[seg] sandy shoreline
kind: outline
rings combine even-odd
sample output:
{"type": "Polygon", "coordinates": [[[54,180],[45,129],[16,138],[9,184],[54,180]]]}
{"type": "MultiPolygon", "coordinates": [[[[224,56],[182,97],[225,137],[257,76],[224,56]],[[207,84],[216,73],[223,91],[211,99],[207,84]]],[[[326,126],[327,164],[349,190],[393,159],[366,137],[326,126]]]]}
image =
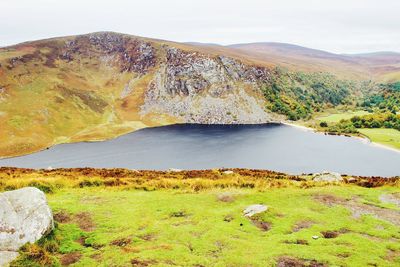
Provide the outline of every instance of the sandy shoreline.
{"type": "Polygon", "coordinates": [[[293,127],[304,130],[309,131],[315,132],[317,131],[313,128],[308,127],[300,125],[287,122],[281,122],[281,124],[293,127]]]}
{"type": "Polygon", "coordinates": [[[364,138],[368,140],[370,145],[386,149],[391,150],[395,152],[400,153],[400,150],[386,145],[374,142],[371,142],[369,138],[364,138]]]}

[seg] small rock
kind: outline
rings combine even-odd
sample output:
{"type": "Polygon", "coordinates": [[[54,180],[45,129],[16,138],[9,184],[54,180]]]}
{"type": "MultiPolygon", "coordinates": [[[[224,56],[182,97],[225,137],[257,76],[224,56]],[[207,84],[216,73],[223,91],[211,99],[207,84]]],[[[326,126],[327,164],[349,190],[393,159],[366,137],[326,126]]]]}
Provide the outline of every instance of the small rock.
{"type": "Polygon", "coordinates": [[[357,179],[356,179],[352,177],[353,178],[350,178],[346,181],[349,183],[353,183],[357,182],[357,179]]]}
{"type": "Polygon", "coordinates": [[[261,213],[267,210],[268,208],[267,206],[259,204],[255,204],[255,205],[248,206],[243,212],[245,217],[250,217],[256,214],[261,213]]]}
{"type": "Polygon", "coordinates": [[[334,172],[329,172],[325,171],[321,173],[317,173],[313,175],[313,181],[322,182],[336,182],[343,181],[343,180],[342,176],[338,173],[334,172]]]}
{"type": "Polygon", "coordinates": [[[319,236],[315,235],[311,237],[315,240],[319,239],[319,236]]]}
{"type": "Polygon", "coordinates": [[[182,170],[181,169],[169,168],[168,171],[171,172],[182,172],[182,170]]]}
{"type": "Polygon", "coordinates": [[[223,175],[230,175],[235,173],[232,171],[228,170],[221,173],[225,174],[223,175]]]}
{"type": "Polygon", "coordinates": [[[21,189],[5,192],[0,194],[0,266],[6,265],[16,257],[18,249],[26,243],[33,243],[40,239],[43,236],[51,232],[54,226],[52,213],[50,207],[49,207],[44,193],[38,189],[33,187],[27,187],[21,189]]]}

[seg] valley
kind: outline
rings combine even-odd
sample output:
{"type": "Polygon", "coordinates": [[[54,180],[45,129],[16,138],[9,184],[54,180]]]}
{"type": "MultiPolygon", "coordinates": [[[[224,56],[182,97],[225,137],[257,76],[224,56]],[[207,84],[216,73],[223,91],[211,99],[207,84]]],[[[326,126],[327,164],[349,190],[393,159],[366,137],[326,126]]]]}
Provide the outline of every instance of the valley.
{"type": "Polygon", "coordinates": [[[378,54],[359,56],[339,55],[283,44],[258,44],[254,46],[226,46],[179,43],[133,36],[110,32],[100,32],[91,34],[56,38],[25,43],[0,49],[0,139],[0,157],[19,156],[39,151],[61,143],[107,140],[143,128],[181,123],[220,124],[255,124],[293,120],[310,120],[314,114],[327,109],[334,110],[342,105],[352,109],[361,102],[368,104],[371,109],[377,108],[386,99],[391,103],[388,107],[394,112],[398,109],[396,78],[396,73],[397,55],[378,54]],[[291,65],[284,64],[280,61],[281,57],[291,61],[291,65]],[[311,69],[311,65],[328,67],[311,69]],[[373,77],[374,81],[367,81],[368,77],[373,77]]]}

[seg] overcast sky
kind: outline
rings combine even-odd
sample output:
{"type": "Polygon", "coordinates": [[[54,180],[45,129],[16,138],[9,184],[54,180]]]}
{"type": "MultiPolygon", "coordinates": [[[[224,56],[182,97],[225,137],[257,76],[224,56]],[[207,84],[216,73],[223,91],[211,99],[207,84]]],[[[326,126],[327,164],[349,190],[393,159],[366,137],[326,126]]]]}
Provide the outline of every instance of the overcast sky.
{"type": "Polygon", "coordinates": [[[200,0],[113,0],[109,1],[99,0],[0,0],[0,47],[25,41],[57,36],[72,35],[100,31],[112,31],[176,41],[192,41],[225,44],[256,42],[286,42],[339,53],[347,53],[381,51],[400,51],[400,0],[200,0]]]}

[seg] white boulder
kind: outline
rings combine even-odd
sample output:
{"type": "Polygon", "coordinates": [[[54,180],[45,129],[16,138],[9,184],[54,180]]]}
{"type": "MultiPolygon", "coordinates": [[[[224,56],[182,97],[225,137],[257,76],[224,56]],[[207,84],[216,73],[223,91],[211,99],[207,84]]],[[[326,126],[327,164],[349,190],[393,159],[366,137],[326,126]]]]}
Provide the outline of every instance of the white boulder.
{"type": "Polygon", "coordinates": [[[313,181],[320,182],[338,182],[343,181],[343,179],[341,175],[338,173],[325,171],[321,173],[317,173],[313,175],[313,181]]]}
{"type": "Polygon", "coordinates": [[[51,232],[54,226],[53,218],[51,210],[47,203],[47,201],[44,193],[38,189],[33,187],[24,188],[12,191],[8,191],[0,194],[0,266],[4,266],[18,256],[17,252],[20,247],[28,242],[33,243],[38,240],[43,236],[51,232]]]}
{"type": "Polygon", "coordinates": [[[183,170],[174,168],[170,168],[169,167],[168,172],[183,172],[181,171],[183,170]]]}

